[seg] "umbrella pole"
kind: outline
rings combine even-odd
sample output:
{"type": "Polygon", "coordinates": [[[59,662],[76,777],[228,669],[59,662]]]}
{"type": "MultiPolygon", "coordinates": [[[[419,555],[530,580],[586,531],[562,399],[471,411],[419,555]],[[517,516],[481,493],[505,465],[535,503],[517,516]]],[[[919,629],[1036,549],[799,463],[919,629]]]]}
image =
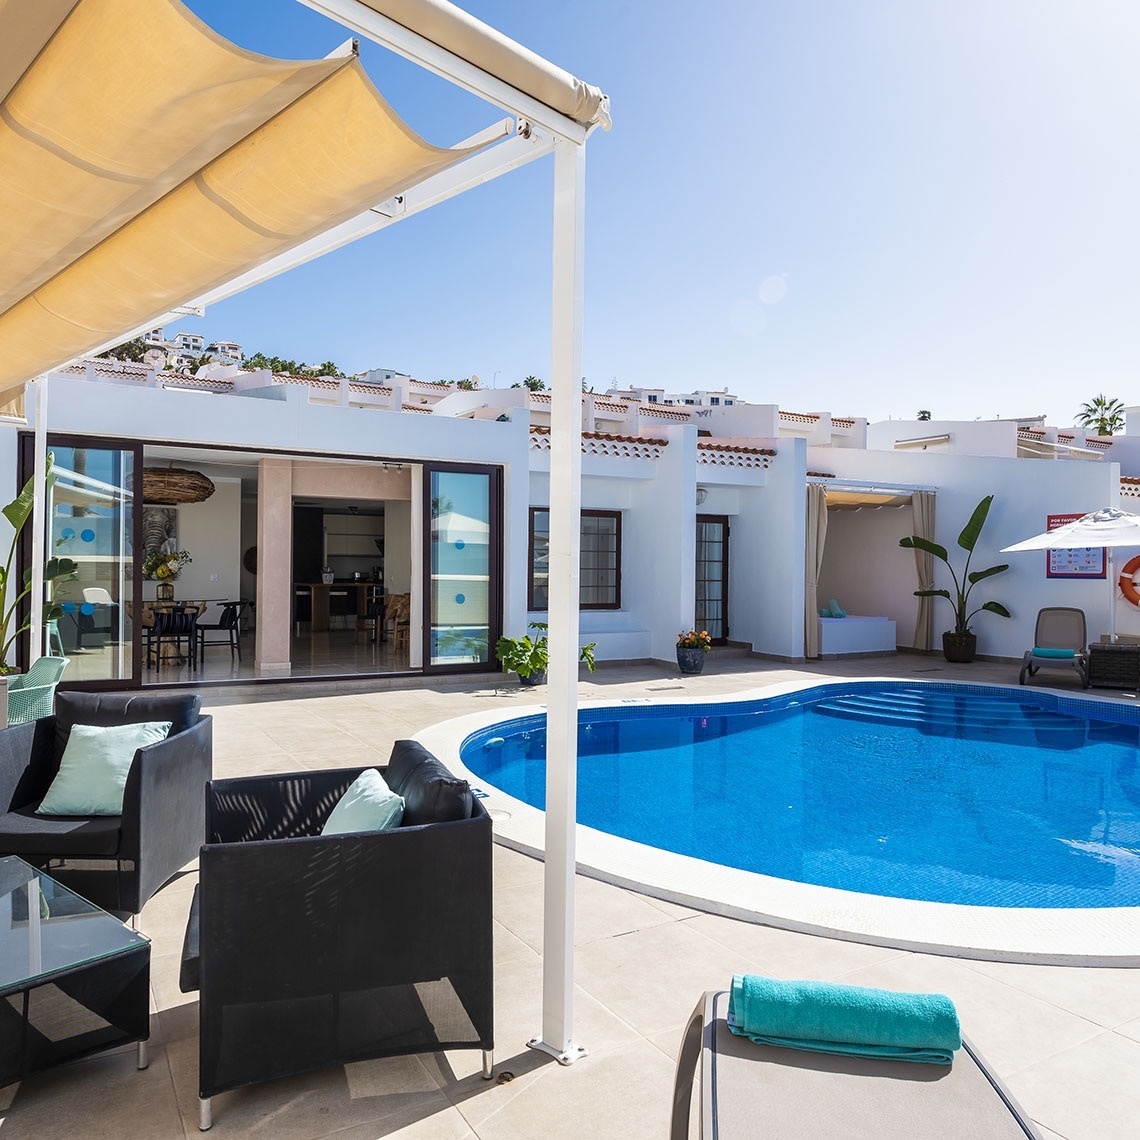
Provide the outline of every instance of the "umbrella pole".
{"type": "Polygon", "coordinates": [[[1109,547],[1107,555],[1107,573],[1110,597],[1109,618],[1110,642],[1114,644],[1117,642],[1115,623],[1116,599],[1116,577],[1114,571],[1114,555],[1113,548],[1109,547]]]}

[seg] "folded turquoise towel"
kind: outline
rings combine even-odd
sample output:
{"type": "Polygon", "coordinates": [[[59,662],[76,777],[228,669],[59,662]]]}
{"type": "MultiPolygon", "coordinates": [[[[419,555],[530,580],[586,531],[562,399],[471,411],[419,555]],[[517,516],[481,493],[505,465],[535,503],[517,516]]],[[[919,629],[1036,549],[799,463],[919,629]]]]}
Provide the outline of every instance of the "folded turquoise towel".
{"type": "Polygon", "coordinates": [[[835,599],[831,599],[828,606],[829,614],[832,618],[844,618],[847,616],[847,612],[840,607],[835,599]]]}
{"type": "Polygon", "coordinates": [[[759,1043],[816,1052],[951,1065],[953,1051],[961,1046],[961,1033],[954,1004],[946,995],[898,992],[813,981],[784,981],[757,975],[736,975],[733,979],[727,1020],[731,1031],[759,1043]]]}
{"type": "Polygon", "coordinates": [[[1032,655],[1036,657],[1064,659],[1073,659],[1076,655],[1075,649],[1055,648],[1049,648],[1033,647],[1032,655]]]}
{"type": "Polygon", "coordinates": [[[826,607],[821,607],[818,612],[820,617],[827,618],[831,616],[830,609],[826,607]]]}

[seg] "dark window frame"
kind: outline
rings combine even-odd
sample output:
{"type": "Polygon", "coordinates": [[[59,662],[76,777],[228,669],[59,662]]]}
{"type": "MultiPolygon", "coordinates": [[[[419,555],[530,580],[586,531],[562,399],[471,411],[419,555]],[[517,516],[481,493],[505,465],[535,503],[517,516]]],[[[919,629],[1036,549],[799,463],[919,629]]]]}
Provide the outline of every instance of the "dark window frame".
{"type": "MultiPolygon", "coordinates": [[[[615,520],[615,534],[614,601],[603,603],[583,603],[579,596],[579,610],[621,610],[622,584],[622,512],[618,510],[594,509],[581,509],[581,517],[611,518],[615,520]]],[[[549,506],[530,506],[528,516],[527,604],[529,612],[547,612],[548,607],[535,605],[534,576],[535,544],[535,514],[541,512],[549,515],[549,506]]]]}

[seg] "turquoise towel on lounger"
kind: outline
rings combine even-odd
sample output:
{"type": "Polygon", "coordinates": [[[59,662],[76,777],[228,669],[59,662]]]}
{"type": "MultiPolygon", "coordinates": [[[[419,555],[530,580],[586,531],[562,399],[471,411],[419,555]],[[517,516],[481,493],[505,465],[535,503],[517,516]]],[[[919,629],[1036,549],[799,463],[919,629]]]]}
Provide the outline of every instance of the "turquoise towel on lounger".
{"type": "Polygon", "coordinates": [[[730,1031],[759,1043],[822,1053],[948,1065],[961,1043],[960,1027],[953,1001],[943,994],[899,992],[813,981],[784,981],[757,975],[734,975],[727,1020],[730,1031]]]}
{"type": "Polygon", "coordinates": [[[1031,654],[1036,657],[1063,659],[1070,659],[1075,658],[1076,653],[1075,649],[1034,647],[1031,654]]]}

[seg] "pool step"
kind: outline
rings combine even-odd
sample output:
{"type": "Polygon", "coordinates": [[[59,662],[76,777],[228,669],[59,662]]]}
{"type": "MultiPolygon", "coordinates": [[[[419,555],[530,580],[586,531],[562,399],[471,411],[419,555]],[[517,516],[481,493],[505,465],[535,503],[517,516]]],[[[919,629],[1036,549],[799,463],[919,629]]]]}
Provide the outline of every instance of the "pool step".
{"type": "Polygon", "coordinates": [[[1047,710],[975,694],[963,695],[935,691],[927,693],[910,690],[900,690],[862,694],[848,694],[813,703],[812,710],[820,715],[847,720],[914,728],[930,734],[1001,734],[1012,737],[1025,733],[1039,740],[1042,735],[1069,738],[1080,725],[1065,717],[1047,710]]]}

